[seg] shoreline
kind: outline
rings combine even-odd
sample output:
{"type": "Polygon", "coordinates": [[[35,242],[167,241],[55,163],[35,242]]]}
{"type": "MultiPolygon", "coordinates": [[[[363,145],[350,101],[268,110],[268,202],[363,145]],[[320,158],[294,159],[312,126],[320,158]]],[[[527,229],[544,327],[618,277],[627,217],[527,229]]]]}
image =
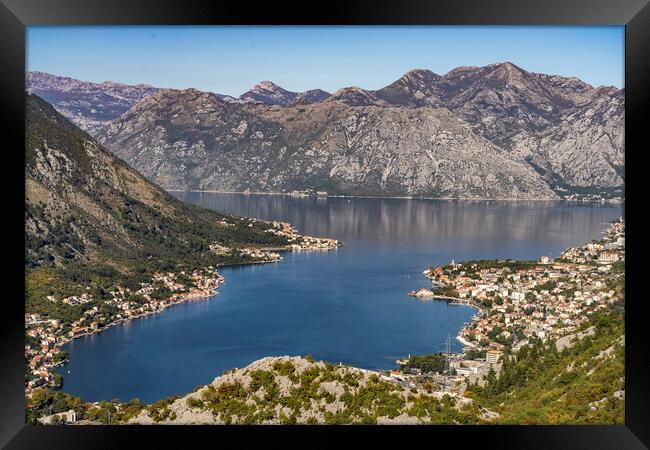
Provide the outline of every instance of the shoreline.
{"type": "MultiPolygon", "coordinates": [[[[61,348],[75,340],[84,337],[98,335],[107,330],[120,324],[124,325],[134,320],[143,318],[160,313],[165,312],[168,308],[192,301],[209,300],[218,295],[218,288],[225,283],[225,278],[220,274],[218,274],[218,284],[206,294],[196,294],[180,295],[176,300],[164,304],[157,309],[149,311],[132,316],[121,318],[108,323],[101,328],[96,329],[73,336],[63,336],[61,341],[54,344],[54,347],[61,348]]],[[[300,251],[313,251],[334,250],[343,245],[342,241],[334,240],[339,244],[333,247],[317,248],[292,248],[290,245],[282,247],[262,247],[258,250],[265,251],[289,252],[300,251]]],[[[283,258],[280,257],[276,259],[251,261],[219,265],[215,266],[217,268],[222,268],[253,265],[256,264],[268,264],[281,262],[283,258]]],[[[57,386],[48,386],[56,390],[61,390],[64,382],[64,376],[59,373],[61,377],[61,384],[57,386]]],[[[63,367],[69,362],[70,356],[69,358],[51,367],[54,368],[58,367],[63,367]]]]}
{"type": "MultiPolygon", "coordinates": [[[[476,345],[466,340],[462,336],[463,332],[466,328],[469,325],[480,319],[485,313],[484,309],[470,301],[454,297],[435,295],[429,298],[414,296],[410,291],[409,295],[416,298],[421,301],[445,301],[447,304],[475,308],[478,312],[478,316],[473,317],[470,321],[463,324],[463,325],[457,333],[456,339],[466,347],[476,348],[476,345]]],[[[425,277],[435,283],[429,276],[425,275],[425,277]]]]}
{"type": "MultiPolygon", "coordinates": [[[[409,295],[419,299],[421,301],[429,301],[434,300],[445,301],[449,304],[456,304],[473,307],[479,311],[479,315],[474,317],[468,322],[464,324],[458,332],[456,339],[465,346],[475,349],[475,348],[481,348],[474,343],[467,340],[463,337],[464,333],[468,326],[481,320],[485,315],[485,309],[475,302],[470,299],[461,299],[456,297],[442,296],[434,296],[430,298],[425,298],[415,295],[411,295],[416,291],[410,291],[409,295]]],[[[442,285],[436,281],[429,270],[425,270],[423,273],[425,277],[431,281],[435,285],[442,285]]],[[[607,228],[601,230],[601,234],[604,233],[607,228]]]]}
{"type": "Polygon", "coordinates": [[[462,343],[465,347],[468,347],[475,348],[475,345],[468,341],[463,338],[460,333],[456,336],[456,339],[462,343]]]}
{"type": "MultiPolygon", "coordinates": [[[[138,315],[119,319],[110,323],[99,329],[74,336],[65,338],[62,342],[55,344],[54,347],[61,348],[77,339],[101,334],[102,332],[107,331],[111,328],[115,327],[120,324],[125,325],[133,320],[145,318],[149,316],[164,312],[168,308],[192,301],[205,300],[209,300],[218,294],[217,286],[211,295],[203,296],[189,296],[180,300],[164,305],[159,309],[139,314],[138,315]]],[[[45,386],[54,390],[64,392],[63,389],[65,376],[55,370],[52,371],[56,373],[61,377],[61,381],[59,385],[51,386],[45,386]]],[[[70,361],[71,355],[65,360],[51,367],[54,369],[59,367],[64,368],[70,361]]],[[[224,283],[222,282],[219,286],[224,283]]]]}
{"type": "Polygon", "coordinates": [[[317,195],[311,194],[297,195],[285,192],[249,191],[250,192],[238,191],[208,190],[182,189],[174,189],[162,188],[169,193],[175,192],[184,193],[205,193],[228,194],[255,195],[283,196],[300,198],[313,197],[322,199],[329,198],[359,198],[382,199],[428,200],[461,201],[494,201],[517,202],[558,202],[577,203],[618,204],[625,203],[624,199],[583,200],[575,199],[561,199],[517,198],[503,197],[505,198],[483,197],[440,197],[418,196],[388,196],[354,195],[341,194],[331,195],[317,195]]]}
{"type": "Polygon", "coordinates": [[[182,298],[173,302],[168,303],[162,306],[158,309],[123,318],[121,318],[107,324],[101,328],[74,336],[64,337],[62,342],[56,344],[55,347],[62,347],[76,339],[101,333],[119,324],[125,324],[133,320],[148,317],[148,316],[163,312],[167,309],[174,306],[197,300],[208,300],[217,295],[218,295],[218,287],[225,282],[223,280],[217,287],[213,289],[212,293],[207,295],[193,295],[182,298]]]}
{"type": "MultiPolygon", "coordinates": [[[[65,337],[63,342],[55,344],[56,347],[61,347],[71,342],[75,339],[82,337],[95,335],[107,330],[110,328],[119,324],[125,324],[133,320],[146,317],[163,312],[167,309],[174,306],[186,303],[190,301],[209,300],[217,295],[219,287],[225,283],[225,278],[220,275],[221,280],[217,286],[213,288],[211,293],[204,295],[192,295],[184,296],[175,301],[167,303],[162,306],[158,309],[142,313],[134,316],[118,319],[107,324],[102,328],[74,336],[70,337],[65,337]]],[[[220,265],[215,267],[221,268],[252,265],[255,264],[261,264],[276,263],[282,261],[279,259],[278,260],[260,261],[253,261],[220,265]]],[[[291,249],[286,249],[284,250],[291,251],[291,249]]]]}
{"type": "MultiPolygon", "coordinates": [[[[118,319],[105,325],[100,329],[70,337],[65,337],[63,341],[54,346],[60,347],[80,337],[89,336],[100,333],[115,325],[151,315],[165,311],[167,308],[195,300],[208,300],[217,295],[219,287],[225,283],[225,278],[219,274],[220,283],[208,294],[182,296],[175,301],[167,303],[162,306],[158,309],[139,314],[134,316],[118,319]]],[[[258,249],[261,251],[294,252],[297,251],[326,251],[338,249],[343,243],[337,240],[340,244],[334,247],[320,248],[292,248],[291,246],[279,247],[262,247],[258,249]]],[[[282,258],[276,259],[262,260],[216,265],[215,268],[223,268],[263,264],[269,264],[281,262],[282,258]]]]}

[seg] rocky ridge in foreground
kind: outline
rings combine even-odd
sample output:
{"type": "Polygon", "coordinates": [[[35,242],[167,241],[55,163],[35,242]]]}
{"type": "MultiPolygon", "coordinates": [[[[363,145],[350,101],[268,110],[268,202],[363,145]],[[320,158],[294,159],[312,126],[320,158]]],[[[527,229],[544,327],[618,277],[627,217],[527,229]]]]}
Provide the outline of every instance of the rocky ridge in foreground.
{"type": "Polygon", "coordinates": [[[183,397],[164,400],[151,405],[129,420],[130,424],[321,424],[367,423],[386,424],[461,423],[480,416],[481,412],[471,399],[439,392],[428,392],[423,388],[419,387],[406,390],[399,385],[384,380],[378,373],[342,365],[338,366],[309,358],[283,356],[263,358],[244,368],[232,370],[217,378],[210,384],[183,397]]]}

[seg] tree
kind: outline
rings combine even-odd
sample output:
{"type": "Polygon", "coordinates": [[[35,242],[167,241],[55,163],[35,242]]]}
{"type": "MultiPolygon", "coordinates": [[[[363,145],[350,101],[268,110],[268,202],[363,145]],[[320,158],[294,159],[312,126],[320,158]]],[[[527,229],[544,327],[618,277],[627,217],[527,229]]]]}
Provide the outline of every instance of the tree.
{"type": "Polygon", "coordinates": [[[62,425],[66,423],[66,421],[64,417],[60,415],[56,415],[51,418],[50,423],[52,425],[62,425]]]}
{"type": "Polygon", "coordinates": [[[415,355],[411,356],[406,365],[401,367],[405,371],[416,368],[421,370],[423,373],[434,372],[441,373],[445,369],[446,361],[446,356],[441,353],[426,355],[419,356],[415,355]]]}
{"type": "Polygon", "coordinates": [[[70,406],[65,395],[59,392],[57,392],[52,403],[52,411],[55,413],[64,412],[69,410],[70,406]]]}
{"type": "Polygon", "coordinates": [[[33,391],[31,398],[31,404],[34,409],[39,410],[45,409],[52,401],[52,397],[47,389],[37,389],[33,391]]]}

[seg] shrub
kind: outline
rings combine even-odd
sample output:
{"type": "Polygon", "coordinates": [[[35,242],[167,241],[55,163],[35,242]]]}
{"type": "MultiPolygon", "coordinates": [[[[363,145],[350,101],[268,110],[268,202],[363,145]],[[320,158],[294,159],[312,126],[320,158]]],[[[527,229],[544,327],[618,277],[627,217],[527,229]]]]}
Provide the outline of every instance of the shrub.
{"type": "Polygon", "coordinates": [[[294,364],[290,361],[278,361],[273,364],[273,368],[279,375],[284,376],[292,376],[295,372],[295,368],[294,364]]]}

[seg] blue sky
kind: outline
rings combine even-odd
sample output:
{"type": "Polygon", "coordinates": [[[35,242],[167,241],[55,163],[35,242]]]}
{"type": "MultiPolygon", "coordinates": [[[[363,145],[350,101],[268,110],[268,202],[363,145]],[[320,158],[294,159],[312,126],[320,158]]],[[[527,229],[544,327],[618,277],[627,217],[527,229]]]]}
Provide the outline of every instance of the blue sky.
{"type": "Polygon", "coordinates": [[[621,88],[624,84],[624,28],[619,26],[581,27],[430,26],[423,27],[196,27],[111,26],[107,27],[28,27],[27,32],[27,71],[37,70],[95,82],[110,80],[131,84],[143,83],[166,88],[193,88],[238,96],[260,81],[270,80],[289,90],[298,91],[319,88],[332,92],[342,87],[355,85],[367,89],[378,89],[397,79],[412,68],[427,68],[441,75],[458,66],[480,66],[498,62],[509,61],[529,71],[577,77],[595,86],[612,85],[621,88]]]}

